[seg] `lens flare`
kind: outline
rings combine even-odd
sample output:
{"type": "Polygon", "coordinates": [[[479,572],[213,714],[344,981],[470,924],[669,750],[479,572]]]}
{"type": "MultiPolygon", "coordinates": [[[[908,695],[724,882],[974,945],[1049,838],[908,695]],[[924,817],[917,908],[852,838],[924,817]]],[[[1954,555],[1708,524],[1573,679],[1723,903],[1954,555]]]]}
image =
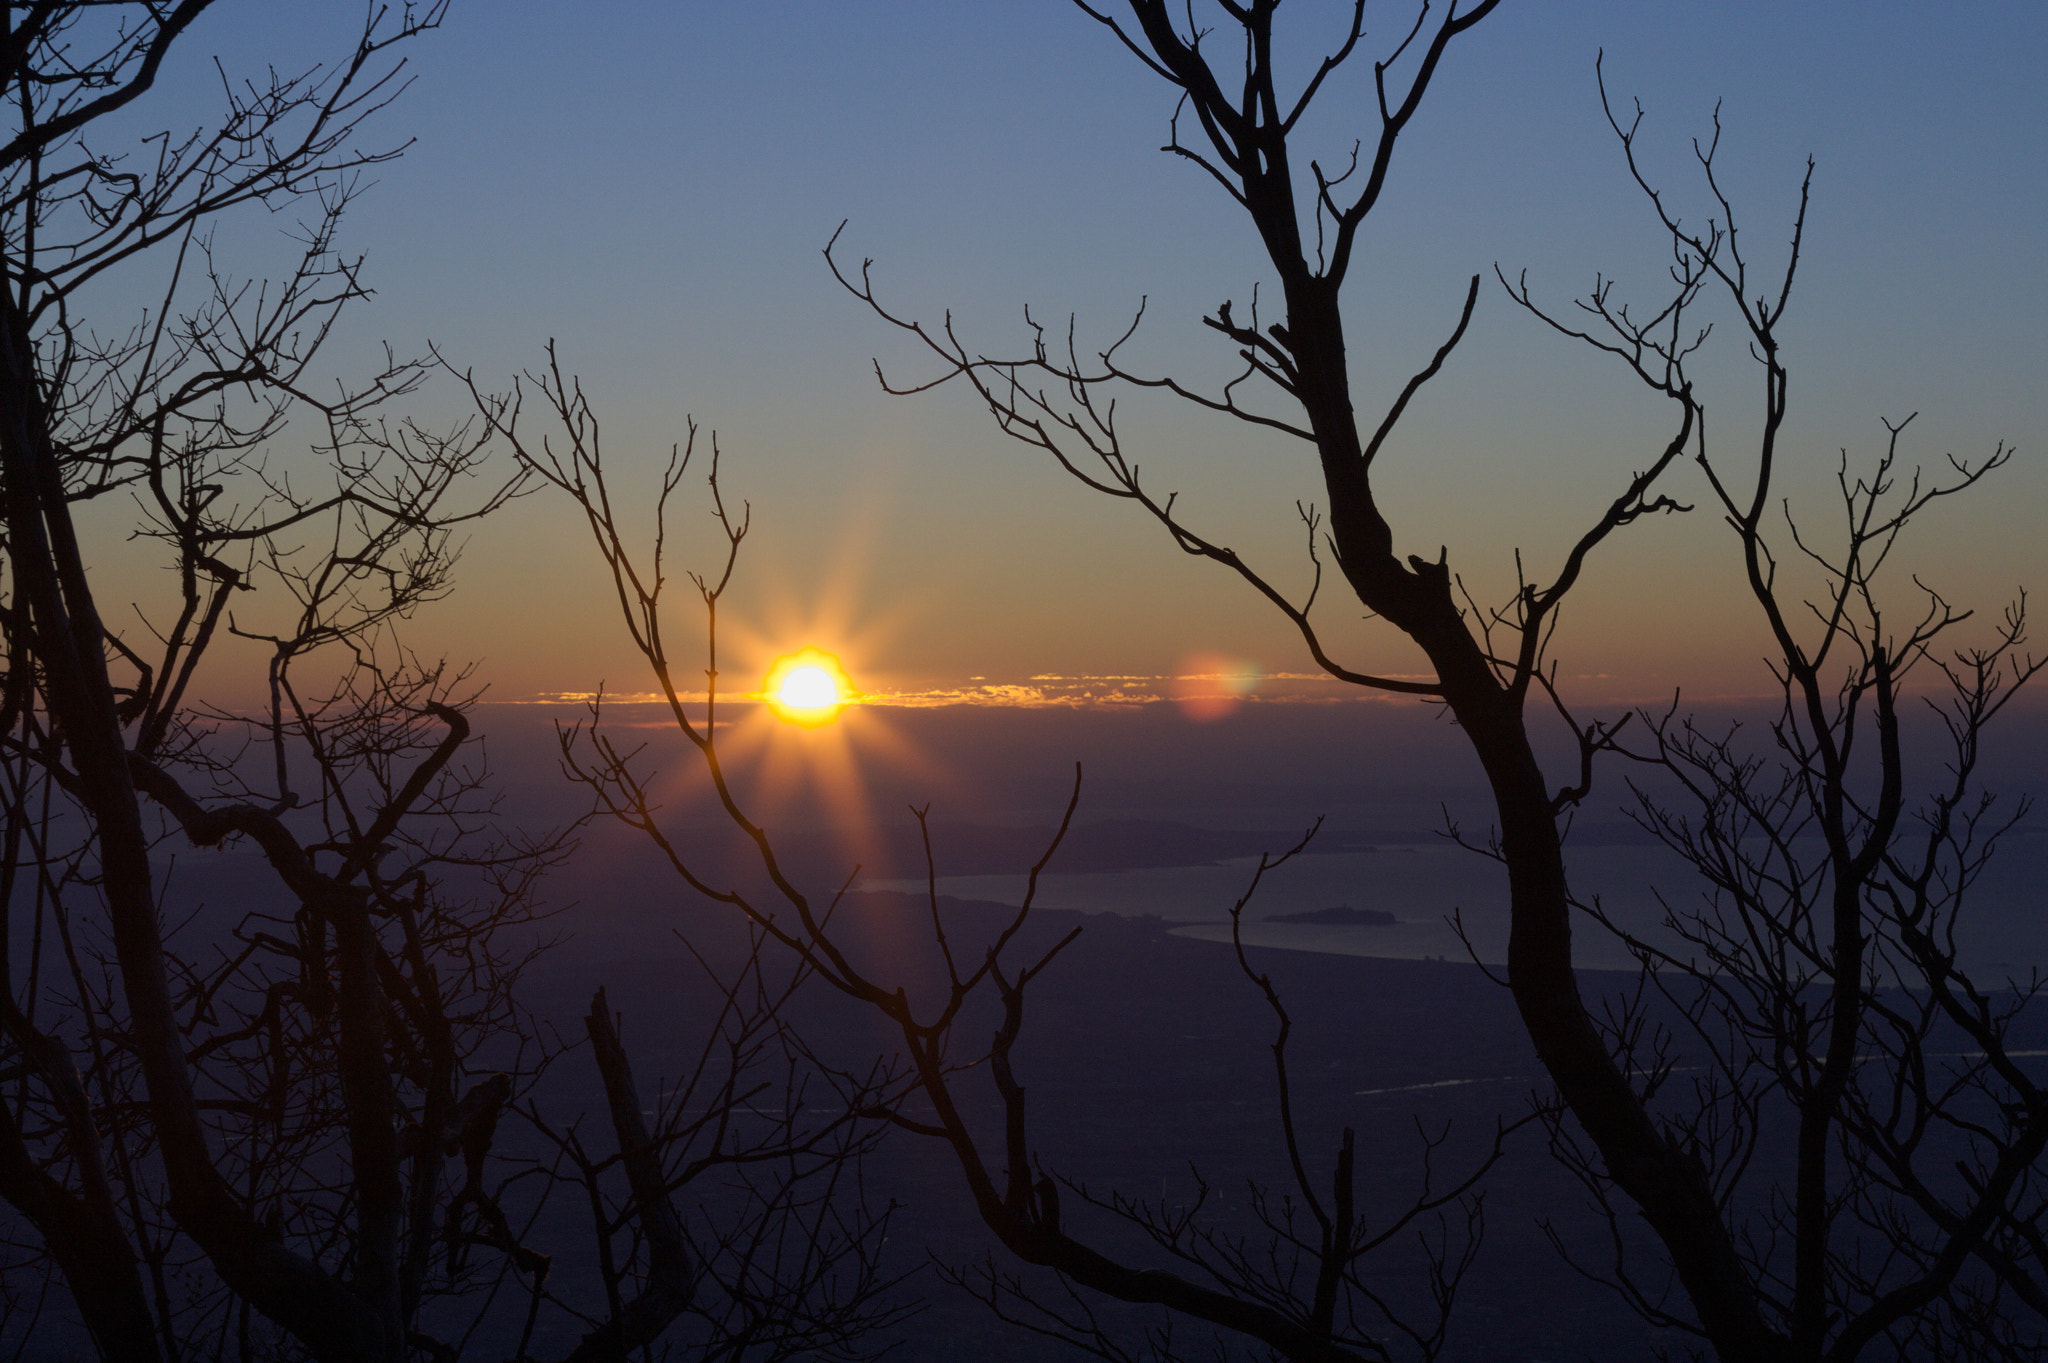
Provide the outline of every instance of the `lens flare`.
{"type": "Polygon", "coordinates": [[[1171,680],[1169,692],[1189,719],[1204,723],[1222,719],[1237,710],[1241,703],[1256,691],[1261,675],[1256,665],[1244,660],[1203,653],[1190,655],[1182,661],[1181,674],[1171,680]]]}
{"type": "Polygon", "coordinates": [[[777,659],[764,680],[761,696],[779,719],[804,727],[816,727],[836,721],[844,708],[858,700],[858,694],[836,656],[815,648],[807,648],[777,659]]]}

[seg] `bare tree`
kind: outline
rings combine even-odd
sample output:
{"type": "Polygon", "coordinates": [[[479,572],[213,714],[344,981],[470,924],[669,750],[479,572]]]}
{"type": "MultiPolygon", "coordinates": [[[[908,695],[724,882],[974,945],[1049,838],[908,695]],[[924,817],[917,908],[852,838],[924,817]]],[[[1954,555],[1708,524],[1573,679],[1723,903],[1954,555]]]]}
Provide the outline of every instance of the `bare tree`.
{"type": "MultiPolygon", "coordinates": [[[[1311,1362],[1439,1355],[1459,1282],[1473,1261],[1484,1223],[1476,1190],[1514,1124],[1498,1126],[1459,1174],[1437,1169],[1443,1133],[1424,1139],[1413,1191],[1380,1195],[1359,1185],[1352,1130],[1342,1132],[1331,1167],[1319,1170],[1293,1108],[1287,1059],[1293,1022],[1278,990],[1238,946],[1241,970],[1271,1009],[1279,1139],[1289,1178],[1279,1189],[1251,1186],[1252,1228],[1214,1219],[1204,1190],[1189,1207],[1087,1188],[1043,1164],[1016,1055],[1030,989],[1080,932],[1048,940],[1031,930],[1037,880],[1065,836],[1080,796],[1080,772],[1058,831],[1033,869],[1019,909],[985,933],[948,918],[932,876],[927,901],[933,969],[920,976],[897,960],[869,961],[834,923],[853,877],[829,888],[805,887],[736,792],[719,749],[717,615],[751,522],[750,507],[731,508],[720,488],[715,437],[707,480],[711,514],[722,533],[717,570],[689,575],[707,622],[702,711],[669,641],[670,508],[696,453],[696,429],[673,450],[654,503],[651,545],[637,546],[608,474],[598,419],[578,380],[564,373],[550,348],[548,368],[498,395],[465,376],[478,411],[532,476],[564,495],[582,516],[609,571],[626,630],[648,665],[674,725],[704,766],[724,815],[744,835],[760,875],[743,878],[669,824],[640,748],[622,749],[599,723],[561,735],[564,767],[595,794],[600,811],[643,835],[690,890],[734,909],[824,984],[884,1018],[900,1049],[881,1071],[839,1071],[846,1102],[951,1152],[977,1215],[1011,1257],[1058,1275],[1050,1294],[998,1263],[947,1271],[1011,1322],[1116,1361],[1139,1356],[1095,1311],[1101,1298],[1162,1308],[1286,1358],[1311,1362]],[[1373,1280],[1391,1249],[1416,1254],[1426,1288],[1408,1301],[1373,1280]],[[1135,1231],[1144,1251],[1120,1248],[1117,1232],[1135,1231]],[[527,411],[529,399],[541,412],[538,433],[527,411]]],[[[1236,924],[1264,876],[1307,846],[1312,828],[1292,850],[1263,860],[1231,914],[1236,924]]],[[[1147,1339],[1152,1357],[1179,1358],[1170,1329],[1147,1339]]],[[[934,863],[925,809],[917,810],[929,871],[934,863]]]]}
{"type": "MultiPolygon", "coordinates": [[[[1697,907],[1672,905],[1663,944],[1620,933],[1645,965],[1645,985],[1677,1007],[1707,1076],[1686,1087],[1664,1083],[1673,1061],[1623,1012],[1611,1038],[1660,1116],[1700,1159],[1725,1206],[1760,1208],[1738,1226],[1752,1281],[1791,1358],[1854,1358],[1876,1340],[1926,1355],[2033,1356],[2046,1321],[2037,1165],[2048,1142],[2048,1101],[2009,1040],[2037,984],[1978,980],[1958,961],[1958,927],[1997,842],[2027,811],[1982,789],[1978,770],[1988,728],[2042,664],[2025,651],[2025,599],[2012,604],[1985,642],[1949,643],[1970,615],[1914,577],[1914,602],[1901,616],[1881,579],[1913,522],[1938,500],[1967,491],[2010,459],[2006,447],[1930,476],[1903,464],[1899,445],[1912,418],[1887,426],[1883,452],[1861,473],[1841,456],[1835,528],[1814,528],[1777,493],[1790,364],[1779,334],[1803,247],[1810,165],[1782,274],[1765,277],[1746,260],[1715,165],[1720,129],[1694,149],[1711,208],[1703,231],[1688,230],[1638,164],[1639,106],[1625,127],[1608,104],[1609,123],[1673,253],[1675,288],[1648,323],[1636,322],[1603,281],[1570,323],[1541,312],[1519,280],[1510,292],[1559,331],[1614,355],[1699,432],[1692,453],[1740,550],[1748,590],[1774,642],[1781,702],[1761,745],[1739,730],[1645,714],[1655,745],[1641,755],[1676,779],[1682,803],[1640,792],[1639,821],[1697,871],[1706,889],[1697,907]],[[1734,313],[1765,378],[1754,464],[1707,446],[1704,402],[1686,368],[1701,330],[1692,316],[1712,294],[1734,313]],[[1939,765],[1909,760],[1907,734],[1918,678],[1931,674],[1932,689],[1916,697],[1939,726],[1939,765]],[[1785,1155],[1766,1154],[1772,1130],[1791,1132],[1785,1155]],[[1775,1196],[1748,1191],[1760,1174],[1775,1196]]],[[[1606,1181],[1596,1162],[1569,1156],[1599,1193],[1606,1181]]],[[[1655,1318],[1662,1308],[1624,1283],[1627,1298],[1655,1318]]],[[[1597,902],[1582,907],[1618,932],[1597,902]]]]}
{"type": "MultiPolygon", "coordinates": [[[[0,5],[0,66],[10,123],[0,145],[0,490],[4,503],[4,673],[0,697],[0,1192],[48,1257],[102,1356],[117,1359],[301,1355],[341,1361],[453,1356],[508,1274],[521,1274],[537,1310],[549,1258],[522,1243],[549,1186],[528,1156],[510,1166],[500,1126],[554,1050],[514,990],[538,942],[536,880],[568,844],[500,831],[468,712],[476,691],[466,674],[407,649],[399,628],[451,588],[457,528],[501,507],[521,485],[483,467],[488,430],[437,431],[384,415],[429,369],[392,358],[365,383],[331,384],[313,368],[338,311],[367,292],[335,234],[363,173],[403,148],[361,150],[367,122],[404,88],[399,45],[440,24],[444,5],[373,6],[340,64],[225,86],[217,122],[114,149],[95,141],[151,84],[207,3],[39,3],[0,5]],[[233,210],[284,215],[297,255],[281,282],[239,278],[213,256],[211,225],[233,210]],[[104,527],[151,548],[169,589],[127,627],[101,613],[104,527]],[[108,333],[86,311],[146,286],[155,300],[108,333]],[[198,907],[173,874],[179,850],[220,875],[198,907]]],[[[602,1304],[576,1312],[588,1332],[575,1357],[625,1359],[686,1315],[746,1314],[706,1348],[732,1359],[848,1345],[873,1323],[879,1222],[836,1193],[868,1137],[842,1112],[735,1130],[734,1094],[797,1079],[799,1056],[773,1054],[778,996],[732,985],[693,1091],[715,1114],[649,1126],[603,999],[585,1028],[608,1097],[607,1143],[573,1137],[605,1257],[602,1304]],[[749,1207],[697,1231],[673,1201],[691,1179],[758,1166],[749,1207]],[[761,1256],[799,1238],[813,1244],[803,1265],[766,1272],[761,1256]]]]}
{"type": "Polygon", "coordinates": [[[1315,662],[1341,681],[1441,703],[1470,744],[1489,782],[1512,908],[1506,981],[1569,1121],[1556,1127],[1595,1184],[1648,1222],[1684,1300],[1637,1294],[1651,1318],[1692,1331],[1725,1360],[1849,1358],[1877,1337],[1919,1341],[1944,1313],[1985,1315],[1982,1293],[1957,1274],[1975,1256],[2001,1292],[2024,1300],[2040,1239],[2030,1171],[2039,1152],[2041,1108],[2023,1071],[1997,1043],[2017,1001],[1965,979],[1943,932],[1997,822],[1970,822],[1972,761],[1980,729],[2034,665],[2021,659],[2018,615],[1988,648],[1950,663],[1958,775],[1930,804],[1924,850],[1910,853],[1897,733],[1898,681],[1959,618],[1943,601],[1895,636],[1868,585],[1898,529],[1931,498],[1969,485],[2003,457],[1957,467],[1949,484],[1895,487],[1896,463],[1845,484],[1851,535],[1833,553],[1795,539],[1824,575],[1819,638],[1800,642],[1765,533],[1785,379],[1775,331],[1793,272],[1764,291],[1745,275],[1718,185],[1719,225],[1695,237],[1664,215],[1675,252],[1676,299],[1643,319],[1594,294],[1591,338],[1672,401],[1672,434],[1589,522],[1548,575],[1521,571],[1513,598],[1497,609],[1472,600],[1445,552],[1403,555],[1373,485],[1405,410],[1463,339],[1481,291],[1474,275],[1446,340],[1375,419],[1355,408],[1341,299],[1360,228],[1381,200],[1393,154],[1452,44],[1493,12],[1493,2],[1418,7],[1412,27],[1370,65],[1380,125],[1334,174],[1314,159],[1297,175],[1295,130],[1319,92],[1364,53],[1366,7],[1360,2],[1298,89],[1282,89],[1275,66],[1277,0],[1195,9],[1131,0],[1122,16],[1079,3],[1177,96],[1167,149],[1209,175],[1252,221],[1280,283],[1282,316],[1268,324],[1223,305],[1203,322],[1234,347],[1245,369],[1217,392],[1129,369],[1119,355],[1136,326],[1092,356],[1036,324],[1026,353],[993,359],[955,333],[893,312],[877,295],[867,261],[855,272],[826,250],[839,281],[937,365],[937,373],[890,392],[966,383],[1007,435],[1046,453],[1091,490],[1134,503],[1184,551],[1233,571],[1295,624],[1315,662]],[[1725,898],[1696,936],[1767,984],[1766,1003],[1735,999],[1718,973],[1687,1001],[1700,1041],[1727,1026],[1774,1055],[1722,1051],[1731,1090],[1682,1118],[1658,1102],[1668,1073],[1587,1003],[1575,974],[1563,829],[1625,721],[1579,721],[1557,690],[1549,650],[1559,609],[1595,551],[1639,520],[1685,509],[1658,488],[1688,454],[1700,461],[1739,538],[1754,594],[1781,648],[1792,775],[1759,791],[1747,751],[1664,722],[1656,752],[1708,801],[1705,823],[1645,816],[1705,868],[1725,898]],[[1117,426],[1117,389],[1158,390],[1311,448],[1322,472],[1328,515],[1302,508],[1318,588],[1326,550],[1357,601],[1421,649],[1433,678],[1375,676],[1332,657],[1310,617],[1317,590],[1298,600],[1142,479],[1117,426]],[[1740,492],[1705,454],[1702,413],[1684,364],[1703,337],[1687,329],[1688,308],[1710,287],[1732,295],[1769,377],[1761,473],[1740,492]],[[1747,1238],[1729,1192],[1761,1084],[1798,1111],[1797,1164],[1787,1196],[1795,1248],[1760,1247],[1747,1238]],[[1766,876],[1741,833],[1824,834],[1825,856],[1766,876]],[[1553,714],[1575,738],[1576,756],[1561,778],[1546,773],[1531,734],[1553,714]],[[1932,1127],[1950,1126],[1969,1149],[1960,1183],[1930,1177],[1932,1127]],[[1950,1078],[1938,1082],[1919,1067],[1935,1034],[1966,1037],[1950,1078]],[[1872,1227],[1883,1267],[1856,1266],[1848,1225],[1862,1215],[1872,1227]],[[1883,1084],[1857,1080],[1872,1033],[1887,1027],[1883,1084]],[[1850,750],[1881,749],[1867,790],[1850,750]],[[1910,982],[1933,993],[1910,1005],[1880,991],[1910,982]],[[1831,1142],[1856,1152],[1829,1164],[1831,1142]]]}
{"type": "Polygon", "coordinates": [[[527,1114],[561,1158],[549,1162],[547,1177],[579,1192],[590,1208],[606,1302],[602,1314],[576,1313],[592,1325],[572,1361],[617,1358],[657,1338],[688,1356],[709,1360],[866,1359],[887,1352],[889,1330],[917,1309],[892,1291],[905,1275],[885,1272],[877,1251],[888,1230],[889,1210],[874,1212],[860,1187],[862,1163],[883,1129],[861,1114],[863,1086],[856,1083],[853,1102],[812,1092],[820,1068],[787,1022],[787,1008],[809,972],[771,967],[756,936],[736,978],[710,979],[723,1005],[692,1067],[667,1089],[656,1109],[643,1109],[600,989],[585,1026],[605,1082],[617,1154],[590,1150],[577,1127],[557,1130],[536,1110],[527,1114]],[[623,1197],[606,1189],[615,1166],[625,1177],[623,1197]],[[686,1216],[675,1204],[682,1195],[700,1199],[686,1216]],[[621,1289],[636,1282],[639,1296],[629,1302],[621,1289]]]}

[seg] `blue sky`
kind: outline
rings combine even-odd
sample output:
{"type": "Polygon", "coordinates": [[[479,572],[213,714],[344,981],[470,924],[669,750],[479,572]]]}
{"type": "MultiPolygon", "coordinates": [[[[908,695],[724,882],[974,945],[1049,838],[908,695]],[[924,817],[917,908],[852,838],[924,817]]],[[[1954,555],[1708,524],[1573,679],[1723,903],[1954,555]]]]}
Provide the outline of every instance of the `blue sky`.
{"type": "MultiPolygon", "coordinates": [[[[730,489],[754,502],[757,527],[734,601],[738,645],[751,662],[811,642],[846,648],[868,684],[951,685],[970,677],[1174,672],[1197,650],[1247,659],[1268,673],[1304,670],[1298,645],[1247,593],[1000,437],[962,393],[893,400],[876,392],[868,358],[914,376],[916,361],[829,278],[818,252],[835,228],[902,310],[935,319],[949,308],[979,349],[1016,349],[1024,305],[1106,339],[1149,296],[1137,361],[1197,378],[1224,372],[1198,316],[1266,275],[1249,227],[1205,178],[1159,151],[1171,105],[1163,88],[1086,16],[1051,0],[708,4],[457,0],[444,29],[413,47],[414,85],[376,129],[416,144],[363,198],[347,231],[379,292],[337,337],[334,365],[366,364],[381,339],[411,351],[431,340],[493,387],[538,361],[549,337],[599,400],[622,476],[650,476],[689,413],[721,434],[730,489]]],[[[1908,555],[1961,601],[1994,608],[2023,583],[2042,584],[2048,272],[2040,247],[2048,196],[2048,12],[2036,5],[1510,3],[1455,47],[1406,144],[1353,276],[1349,327],[1361,394],[1389,394],[1442,338],[1468,276],[1499,263],[1562,306],[1600,271],[1653,289],[1662,251],[1598,111],[1593,59],[1604,47],[1610,91],[1644,99],[1649,157],[1680,198],[1698,198],[1684,158],[1722,100],[1725,164],[1751,251],[1777,258],[1806,154],[1818,160],[1807,264],[1791,324],[1797,495],[1824,495],[1838,449],[1874,453],[1879,419],[1919,411],[1912,453],[1929,462],[2015,443],[2021,457],[1988,494],[1933,518],[1908,555]]],[[[1550,338],[1490,288],[1463,351],[1413,412],[1383,482],[1407,550],[1449,550],[1482,592],[1509,584],[1515,545],[1541,563],[1662,437],[1664,417],[1608,368],[1550,338]]],[[[1596,569],[1566,627],[1565,670],[1602,695],[1740,691],[1757,675],[1724,539],[1705,515],[1638,533],[1596,569]]],[[[442,649],[478,658],[503,697],[633,676],[572,521],[537,498],[472,537],[461,594],[419,624],[442,649]]],[[[1317,492],[1304,454],[1137,402],[1126,425],[1159,485],[1180,488],[1190,515],[1291,582],[1305,581],[1292,502],[1317,492]]],[[[312,1],[228,2],[194,31],[154,113],[208,105],[211,53],[231,72],[331,57],[359,11],[312,1]]],[[[1369,115],[1364,66],[1328,91],[1303,150],[1340,160],[1369,115]]],[[[1735,352],[1704,365],[1720,430],[1739,444],[1756,381],[1735,352]]],[[[1357,663],[1401,671],[1401,646],[1333,623],[1357,663]]],[[[1281,13],[1305,35],[1331,31],[1348,6],[1294,0],[1281,13]]]]}

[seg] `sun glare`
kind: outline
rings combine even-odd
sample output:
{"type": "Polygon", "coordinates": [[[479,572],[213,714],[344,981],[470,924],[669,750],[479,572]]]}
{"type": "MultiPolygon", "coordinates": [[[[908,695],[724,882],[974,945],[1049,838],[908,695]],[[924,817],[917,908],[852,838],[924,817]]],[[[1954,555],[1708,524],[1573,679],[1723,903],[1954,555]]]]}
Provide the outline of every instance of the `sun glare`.
{"type": "Polygon", "coordinates": [[[836,682],[821,666],[805,666],[794,669],[785,677],[776,697],[784,706],[800,709],[814,709],[836,704],[839,698],[836,682]]]}
{"type": "Polygon", "coordinates": [[[777,717],[794,724],[810,727],[830,723],[858,697],[836,656],[812,647],[779,658],[767,674],[761,693],[777,717]]]}

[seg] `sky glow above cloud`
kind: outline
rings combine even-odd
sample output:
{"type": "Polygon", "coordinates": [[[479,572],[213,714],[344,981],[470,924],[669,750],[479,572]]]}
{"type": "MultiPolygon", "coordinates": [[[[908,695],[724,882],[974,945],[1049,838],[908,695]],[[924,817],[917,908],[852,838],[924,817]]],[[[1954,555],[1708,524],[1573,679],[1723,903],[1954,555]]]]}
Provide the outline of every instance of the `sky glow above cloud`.
{"type": "MultiPolygon", "coordinates": [[[[1147,299],[1131,363],[1203,385],[1228,380],[1236,361],[1198,322],[1208,308],[1272,284],[1243,216],[1200,173],[1157,151],[1173,102],[1135,61],[1071,6],[888,0],[669,7],[503,0],[463,6],[412,56],[413,85],[376,125],[393,143],[416,138],[344,224],[379,296],[343,319],[335,363],[437,345],[493,388],[538,363],[550,336],[598,404],[623,502],[638,509],[689,414],[724,441],[724,487],[755,516],[721,620],[721,665],[759,676],[774,657],[815,642],[891,705],[1122,706],[1169,698],[1196,651],[1271,667],[1244,703],[1318,699],[1299,636],[1254,593],[1000,435],[961,394],[882,395],[869,361],[914,382],[918,361],[833,283],[818,254],[832,232],[906,313],[953,322],[990,354],[1028,346],[1023,309],[1055,325],[1072,311],[1082,347],[1114,338],[1147,299]]],[[[1647,291],[1666,264],[1598,110],[1594,57],[1620,99],[1643,93],[1651,168],[1699,212],[1688,149],[1720,101],[1728,179],[1756,250],[1779,250],[1807,153],[1820,163],[1793,324],[1796,399],[1786,437],[1788,491],[1816,525],[1827,519],[1838,451],[1868,457],[1882,417],[1919,410],[1910,455],[1930,468],[2011,442],[2021,456],[1992,489],[1930,515],[1899,560],[1988,618],[2023,584],[2048,581],[2048,431],[2040,318],[2048,313],[2048,100],[2034,60],[2048,45],[2048,11],[2034,5],[1716,5],[1711,24],[1684,7],[1597,1],[1569,6],[1507,5],[1454,51],[1401,151],[1347,292],[1359,400],[1381,404],[1439,343],[1466,279],[1498,264],[1562,308],[1598,274],[1647,291]]],[[[1540,575],[1664,435],[1661,413],[1594,360],[1551,337],[1488,284],[1466,342],[1413,407],[1375,470],[1404,552],[1448,556],[1481,605],[1512,598],[1517,554],[1540,575]]],[[[1769,686],[1726,536],[1699,512],[1632,528],[1599,554],[1562,619],[1561,667],[1601,695],[1748,694],[1769,686]]],[[[645,686],[581,527],[557,501],[533,496],[473,532],[451,601],[421,614],[416,633],[511,697],[645,686]]],[[[1118,418],[1152,483],[1299,601],[1312,580],[1294,502],[1321,499],[1315,462],[1290,442],[1133,393],[1118,418]]],[[[291,69],[330,57],[357,12],[307,0],[210,13],[162,83],[164,101],[212,109],[224,70],[291,69]]],[[[1334,654],[1361,672],[1412,676],[1421,659],[1386,627],[1362,621],[1329,570],[1316,613],[1334,654]]],[[[1337,79],[1302,130],[1302,155],[1341,156],[1370,112],[1370,81],[1337,79]]],[[[1724,452],[1747,438],[1747,361],[1737,347],[1705,364],[1724,452]]],[[[679,568],[715,551],[692,507],[678,508],[670,550],[679,568]]],[[[289,225],[253,216],[223,226],[224,238],[289,247],[289,225]]],[[[1345,6],[1288,6],[1300,54],[1345,6]]],[[[680,658],[692,632],[686,593],[668,627],[680,658]]],[[[422,419],[462,415],[448,393],[426,394],[422,419]]],[[[1672,494],[1697,504],[1697,478],[1678,470],[1672,494]]]]}

